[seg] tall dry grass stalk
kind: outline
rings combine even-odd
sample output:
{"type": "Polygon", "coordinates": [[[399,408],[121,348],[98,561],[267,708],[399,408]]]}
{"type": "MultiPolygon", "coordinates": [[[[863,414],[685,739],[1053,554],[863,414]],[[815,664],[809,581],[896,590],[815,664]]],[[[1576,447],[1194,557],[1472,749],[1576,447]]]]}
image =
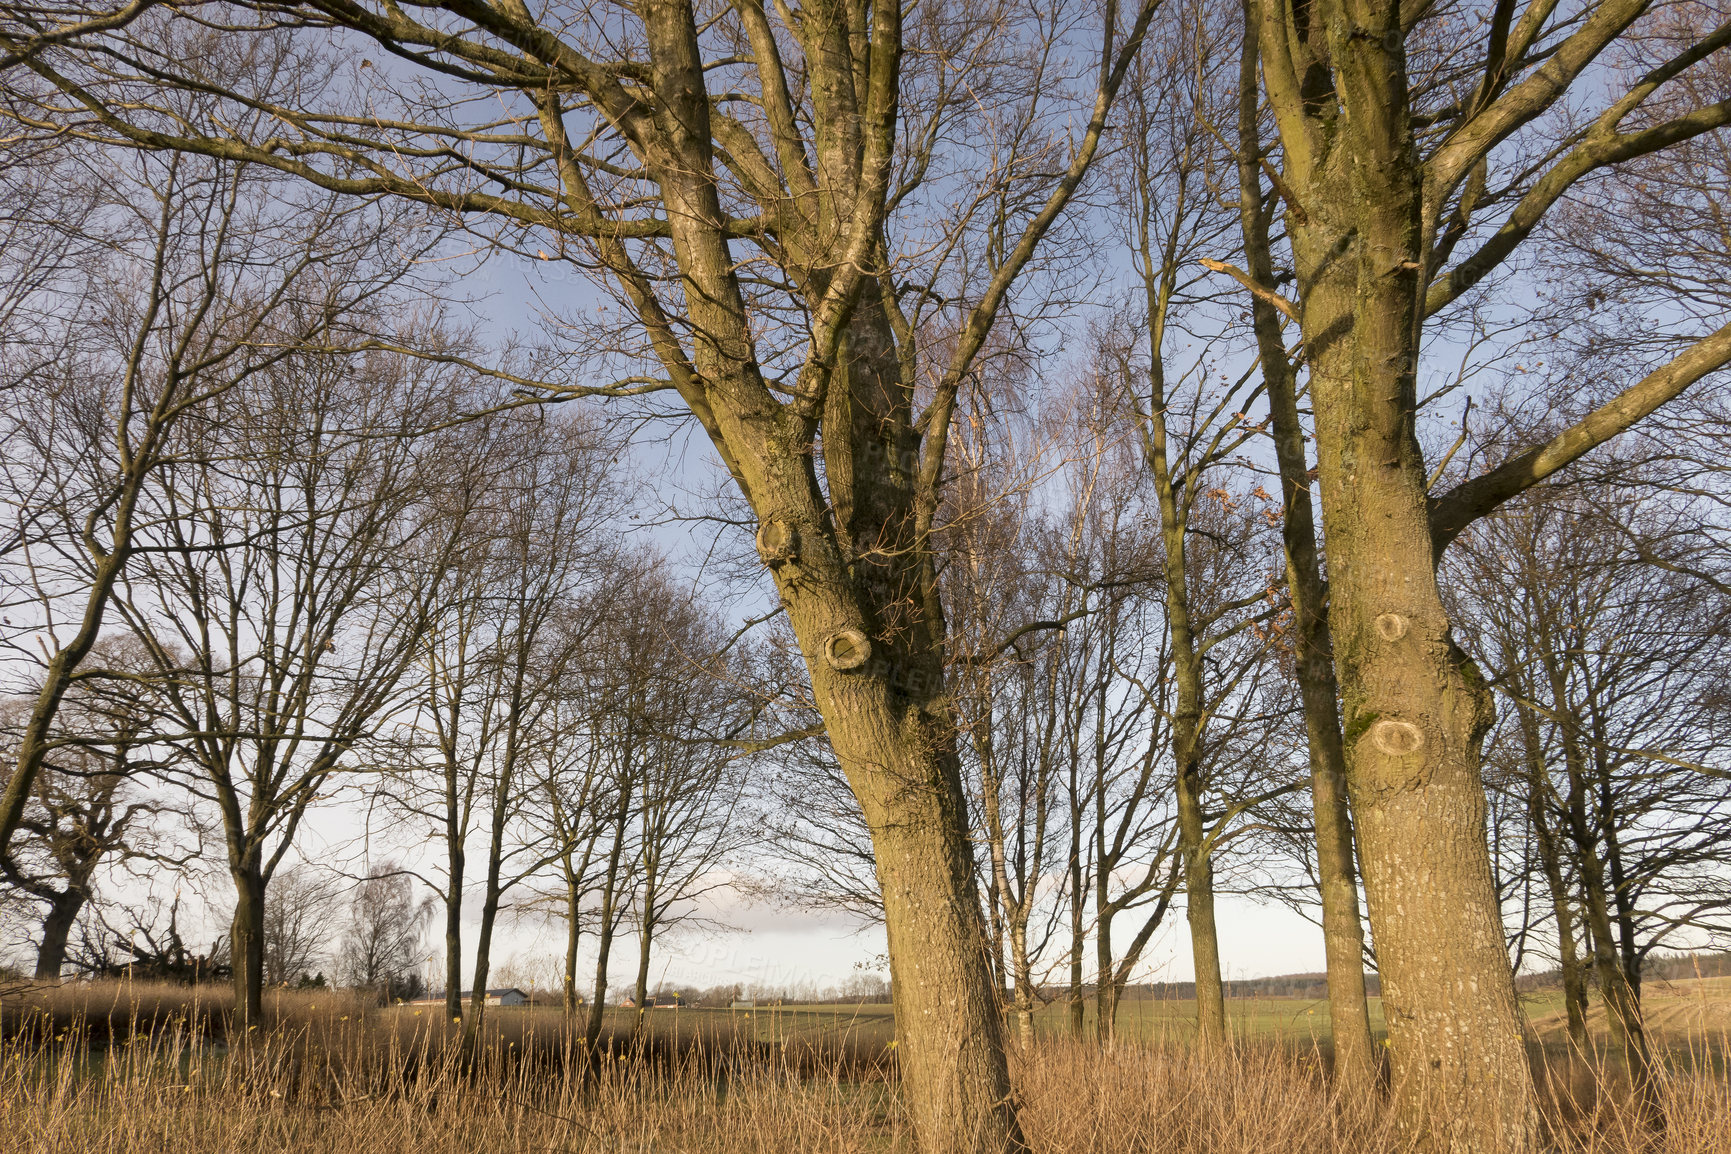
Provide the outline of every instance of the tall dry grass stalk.
{"type": "MultiPolygon", "coordinates": [[[[634,1046],[622,1043],[591,1071],[561,1029],[494,1029],[476,1052],[466,1053],[443,1024],[399,1009],[374,1011],[324,993],[281,1004],[275,1027],[228,1046],[217,1004],[177,1013],[172,997],[121,999],[84,991],[84,1011],[126,1012],[135,1029],[96,1016],[79,1018],[69,990],[32,1009],[0,1011],[0,1151],[39,1154],[452,1154],[487,1151],[746,1153],[892,1151],[912,1148],[890,1063],[844,1051],[801,1052],[723,1035],[688,1034],[677,1048],[662,1037],[634,1046]]],[[[1014,1077],[1028,1136],[1038,1154],[1253,1154],[1400,1154],[1406,1147],[1374,1104],[1337,1101],[1317,1055],[1244,1044],[1210,1057],[1180,1044],[1092,1046],[1053,1040],[1017,1057],[1014,1077]]],[[[1581,1062],[1556,1064],[1542,1078],[1554,1149],[1561,1154],[1717,1154],[1731,1150],[1731,1101],[1721,1052],[1667,1077],[1659,1127],[1630,1107],[1627,1091],[1581,1062]]]]}

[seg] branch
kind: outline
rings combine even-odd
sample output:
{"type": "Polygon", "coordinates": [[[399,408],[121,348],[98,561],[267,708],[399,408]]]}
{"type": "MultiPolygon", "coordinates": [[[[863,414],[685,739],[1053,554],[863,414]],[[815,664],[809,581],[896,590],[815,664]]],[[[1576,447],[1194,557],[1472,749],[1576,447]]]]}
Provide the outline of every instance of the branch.
{"type": "Polygon", "coordinates": [[[954,660],[961,665],[978,665],[986,663],[1013,646],[1023,637],[1037,631],[1060,629],[1070,622],[1087,615],[1087,609],[1073,611],[1060,618],[1030,622],[1014,630],[1001,641],[979,653],[961,656],[954,660]]]}
{"type": "Polygon", "coordinates": [[[1464,482],[1430,503],[1433,548],[1437,559],[1465,527],[1627,429],[1673,399],[1703,377],[1731,363],[1731,322],[1646,377],[1550,440],[1515,457],[1487,473],[1464,482]]]}
{"type": "Polygon", "coordinates": [[[823,736],[826,731],[824,724],[820,723],[761,739],[724,739],[716,741],[715,744],[736,750],[743,754],[759,753],[782,745],[811,738],[823,736]]]}
{"type": "Polygon", "coordinates": [[[1212,271],[1225,274],[1237,281],[1248,291],[1295,322],[1300,319],[1297,305],[1289,299],[1255,282],[1248,274],[1225,262],[1202,257],[1198,263],[1212,271]]]}

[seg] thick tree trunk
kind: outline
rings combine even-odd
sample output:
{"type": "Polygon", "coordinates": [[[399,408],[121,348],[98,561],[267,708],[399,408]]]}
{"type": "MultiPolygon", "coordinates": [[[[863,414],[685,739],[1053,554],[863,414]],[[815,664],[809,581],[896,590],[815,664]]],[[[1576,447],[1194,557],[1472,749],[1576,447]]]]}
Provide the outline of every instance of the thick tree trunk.
{"type": "Polygon", "coordinates": [[[462,832],[464,824],[459,793],[458,769],[454,757],[448,753],[445,788],[446,820],[445,840],[447,879],[443,901],[445,913],[444,923],[445,1019],[447,1023],[460,1023],[463,1017],[461,972],[463,959],[461,921],[466,854],[462,832]]]}
{"type": "MultiPolygon", "coordinates": [[[[1535,1104],[1486,839],[1486,802],[1480,768],[1480,743],[1493,715],[1488,687],[1452,639],[1434,574],[1423,462],[1411,426],[1412,372],[1416,340],[1415,291],[1399,267],[1398,252],[1365,243],[1361,273],[1341,280],[1339,254],[1308,243],[1299,246],[1310,349],[1330,571],[1330,622],[1345,699],[1351,794],[1389,1026],[1392,1085],[1402,1123],[1431,1150],[1493,1152],[1530,1150],[1537,1134],[1535,1104]],[[1355,330],[1353,343],[1322,335],[1355,330]]],[[[1390,219],[1373,236],[1399,238],[1404,221],[1390,219]]]]}
{"type": "Polygon", "coordinates": [[[886,704],[888,686],[882,679],[861,677],[852,684],[827,686],[830,737],[859,794],[872,833],[894,983],[894,1004],[903,1086],[923,1150],[931,1154],[955,1154],[1024,1148],[1014,1111],[973,872],[959,768],[942,739],[915,716],[896,719],[886,704]]]}
{"type": "Polygon", "coordinates": [[[1317,464],[1329,565],[1329,624],[1343,700],[1349,790],[1388,1023],[1391,1087],[1397,1119],[1420,1149],[1465,1154],[1521,1154],[1537,1145],[1537,1110],[1486,839],[1487,803],[1481,775],[1481,741],[1494,715],[1485,681],[1454,643],[1436,580],[1426,467],[1414,428],[1425,268],[1421,176],[1409,113],[1399,7],[1385,4],[1353,9],[1315,30],[1289,27],[1278,9],[1262,11],[1263,72],[1287,153],[1288,215],[1317,439],[1317,464]],[[1300,93],[1294,76],[1308,67],[1304,83],[1333,81],[1344,113],[1326,125],[1312,113],[1317,97],[1300,93]],[[1309,65],[1292,37],[1307,36],[1333,63],[1309,65]]]}
{"type": "Polygon", "coordinates": [[[65,962],[70,932],[86,900],[86,892],[83,887],[69,887],[54,896],[42,923],[42,942],[38,950],[34,978],[39,981],[54,981],[59,979],[65,962]]]}
{"type": "Polygon", "coordinates": [[[238,1039],[244,1039],[249,1030],[262,1026],[262,996],[264,921],[266,880],[257,865],[243,865],[230,870],[236,891],[236,902],[231,921],[230,940],[235,1025],[238,1039]]]}
{"type": "MultiPolygon", "coordinates": [[[[1284,546],[1288,589],[1294,617],[1294,665],[1306,724],[1335,1076],[1352,1093],[1365,1093],[1374,1086],[1377,1064],[1370,1029],[1364,966],[1364,939],[1332,646],[1329,636],[1305,438],[1298,407],[1295,374],[1285,350],[1280,318],[1267,298],[1251,297],[1252,320],[1268,400],[1282,490],[1284,546]]],[[[1240,182],[1240,214],[1247,271],[1256,284],[1271,288],[1276,278],[1270,248],[1270,212],[1265,208],[1260,161],[1256,37],[1247,35],[1241,62],[1238,167],[1240,182]]]]}

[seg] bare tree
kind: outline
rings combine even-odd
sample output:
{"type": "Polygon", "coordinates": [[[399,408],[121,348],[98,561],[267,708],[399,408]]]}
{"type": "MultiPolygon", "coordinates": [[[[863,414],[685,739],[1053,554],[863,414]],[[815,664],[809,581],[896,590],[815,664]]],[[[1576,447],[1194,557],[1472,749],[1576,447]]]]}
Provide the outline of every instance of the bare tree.
{"type": "Polygon", "coordinates": [[[524,804],[540,794],[535,776],[523,774],[523,761],[552,737],[547,726],[557,723],[567,668],[606,609],[588,593],[602,571],[602,533],[617,497],[605,473],[616,449],[594,422],[579,414],[504,413],[473,424],[453,439],[451,461],[467,512],[463,538],[455,544],[448,598],[433,620],[424,648],[416,711],[398,727],[394,742],[405,758],[379,796],[391,813],[429,822],[443,849],[437,877],[428,879],[443,901],[447,1018],[461,1019],[462,913],[472,880],[468,871],[471,838],[482,834],[481,918],[475,943],[470,1019],[481,1015],[494,930],[507,893],[548,861],[540,836],[521,836],[524,804]]]}
{"type": "Polygon", "coordinates": [[[1537,1143],[1537,1116],[1486,841],[1480,743],[1492,718],[1489,686],[1452,638],[1434,567],[1443,550],[1467,525],[1633,424],[1731,360],[1731,330],[1719,316],[1678,325],[1680,341],[1635,369],[1636,380],[1554,437],[1513,447],[1500,463],[1438,495],[1416,432],[1423,333],[1469,308],[1558,202],[1606,168],[1650,154],[1731,123],[1731,102],[1649,103],[1676,78],[1720,53],[1731,33],[1715,13],[1666,9],[1672,32],[1655,41],[1652,61],[1619,53],[1657,28],[1658,10],[1641,0],[1597,4],[1581,12],[1542,4],[1486,6],[1480,31],[1464,34],[1453,9],[1261,1],[1246,8],[1258,60],[1243,75],[1258,78],[1280,142],[1244,195],[1262,202],[1265,178],[1280,201],[1297,300],[1280,295],[1279,279],[1235,271],[1252,293],[1297,323],[1315,418],[1318,479],[1327,550],[1330,631],[1343,700],[1349,787],[1385,1003],[1391,1010],[1389,1047],[1398,1114],[1414,1138],[1436,1148],[1529,1150],[1537,1143]]]}
{"type": "Polygon", "coordinates": [[[1625,499],[1605,509],[1577,489],[1538,489],[1474,528],[1449,569],[1463,600],[1461,617],[1483,623],[1480,660],[1513,709],[1532,833],[1550,895],[1572,1027],[1584,1012],[1584,984],[1575,951],[1580,932],[1615,1035],[1639,1078],[1648,1076],[1652,1061],[1639,1008],[1643,963],[1652,950],[1693,931],[1726,930],[1731,898],[1721,875],[1730,845],[1723,820],[1731,799],[1716,765],[1723,713],[1725,602],[1723,593],[1693,577],[1641,563],[1612,522],[1636,529],[1662,515],[1654,497],[1625,499]]]}
{"type": "MultiPolygon", "coordinates": [[[[31,802],[20,825],[21,838],[14,860],[7,863],[8,881],[43,907],[35,970],[36,979],[57,980],[65,963],[70,933],[96,895],[101,873],[155,867],[172,870],[186,863],[194,853],[178,848],[166,827],[174,808],[152,792],[148,774],[158,767],[150,748],[152,716],[146,693],[129,680],[79,679],[60,703],[51,737],[56,747],[37,774],[31,802]]],[[[119,638],[107,638],[92,648],[104,669],[138,671],[143,655],[119,638]]],[[[29,698],[8,702],[16,721],[4,727],[9,744],[21,734],[30,716],[29,698]]]]}
{"type": "Polygon", "coordinates": [[[712,893],[736,885],[726,871],[752,834],[740,815],[745,766],[724,742],[737,730],[744,710],[732,671],[716,654],[725,639],[717,623],[656,573],[658,559],[650,555],[637,562],[629,611],[619,602],[616,611],[633,619],[625,629],[614,634],[609,663],[630,687],[620,700],[625,710],[599,720],[631,745],[637,784],[636,831],[630,874],[638,949],[635,994],[640,1023],[647,1001],[651,954],[656,937],[695,917],[692,905],[712,893]]]}
{"type": "Polygon", "coordinates": [[[189,157],[169,159],[90,148],[63,162],[54,173],[60,196],[48,202],[39,191],[19,199],[12,222],[26,242],[8,250],[9,258],[35,246],[39,254],[12,267],[6,319],[25,329],[0,347],[7,453],[4,482],[12,516],[4,563],[15,578],[5,602],[22,620],[7,619],[0,637],[22,666],[41,671],[0,803],[0,858],[24,813],[38,770],[56,747],[48,736],[60,704],[108,623],[111,597],[135,551],[148,494],[183,422],[204,415],[222,395],[277,365],[297,346],[341,340],[354,307],[384,292],[404,274],[400,252],[381,263],[382,252],[412,237],[367,209],[348,206],[336,197],[294,197],[261,170],[189,157]]]}
{"type": "Polygon", "coordinates": [[[468,509],[439,502],[439,438],[417,441],[416,432],[448,417],[459,400],[427,377],[442,370],[392,353],[355,358],[306,353],[222,396],[152,506],[151,534],[115,593],[115,609],[152,655],[154,700],[167,721],[158,737],[175,748],[177,779],[221,816],[227,870],[237,892],[231,934],[237,1011],[243,1022],[257,1021],[263,977],[263,917],[267,885],[294,843],[301,822],[343,764],[405,698],[405,679],[442,595],[442,581],[468,509]]]}
{"type": "Polygon", "coordinates": [[[381,999],[416,995],[424,931],[433,907],[433,900],[417,901],[411,877],[387,863],[373,867],[354,890],[347,927],[341,938],[338,959],[341,978],[349,986],[374,992],[381,999]]]}
{"type": "Polygon", "coordinates": [[[747,2],[704,19],[684,0],[608,10],[450,7],[418,18],[394,7],[311,2],[288,9],[258,8],[258,30],[146,17],[88,43],[28,54],[34,19],[15,9],[0,50],[17,54],[32,83],[11,109],[28,123],[139,145],[253,158],[327,188],[431,204],[603,273],[630,321],[627,347],[644,364],[602,392],[671,388],[703,429],[762,530],[763,556],[806,656],[816,701],[873,834],[893,958],[901,1051],[916,1127],[925,1150],[1020,1148],[995,1002],[984,957],[951,717],[943,687],[943,630],[930,539],[941,496],[953,403],[1007,302],[1096,158],[1110,108],[1158,1],[1075,10],[830,5],[794,12],[747,2]],[[284,28],[300,22],[345,52],[401,55],[413,72],[395,93],[401,69],[368,69],[369,123],[353,123],[348,83],[317,84],[295,64],[296,86],[222,85],[178,63],[236,43],[287,63],[311,45],[284,28]],[[273,110],[269,130],[218,112],[188,131],[121,95],[139,85],[199,91],[200,107],[273,110]],[[459,89],[505,101],[509,131],[471,124],[459,89]],[[419,80],[434,76],[452,95],[445,110],[421,108],[419,80]],[[939,155],[940,144],[967,139],[973,161],[939,155]]]}
{"type": "Polygon", "coordinates": [[[262,930],[262,981],[269,986],[284,986],[300,982],[338,958],[332,945],[340,936],[343,894],[339,877],[321,873],[304,862],[276,873],[266,891],[262,930]]]}

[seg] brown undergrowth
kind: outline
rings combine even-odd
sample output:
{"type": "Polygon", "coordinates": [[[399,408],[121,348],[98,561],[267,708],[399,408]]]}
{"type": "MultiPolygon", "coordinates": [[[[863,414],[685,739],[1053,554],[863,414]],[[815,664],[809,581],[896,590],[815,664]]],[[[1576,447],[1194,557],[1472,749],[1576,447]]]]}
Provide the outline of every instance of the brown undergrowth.
{"type": "MultiPolygon", "coordinates": [[[[495,1026],[469,1051],[440,1022],[322,994],[280,1003],[270,1026],[230,1045],[218,1029],[225,1008],[219,997],[189,1013],[167,996],[148,1007],[85,1003],[81,1019],[71,990],[57,995],[59,1011],[9,1005],[0,1016],[0,1152],[123,1154],[457,1154],[475,1151],[746,1153],[911,1150],[890,1054],[778,1048],[732,1034],[689,1032],[680,1042],[615,1038],[611,1054],[591,1065],[564,1031],[495,1026]]],[[[1015,1082],[1030,1143],[1039,1154],[1160,1152],[1187,1154],[1400,1154],[1403,1146],[1376,1105],[1337,1100],[1318,1054],[1247,1043],[1211,1057],[1179,1044],[1092,1045],[1050,1040],[1015,1057],[1015,1082]]],[[[1731,1092],[1711,1062],[1685,1064],[1665,1079],[1661,1126],[1631,1108],[1628,1090],[1587,1061],[1550,1059],[1541,1074],[1551,1148],[1565,1154],[1718,1154],[1731,1151],[1731,1092]]]]}

